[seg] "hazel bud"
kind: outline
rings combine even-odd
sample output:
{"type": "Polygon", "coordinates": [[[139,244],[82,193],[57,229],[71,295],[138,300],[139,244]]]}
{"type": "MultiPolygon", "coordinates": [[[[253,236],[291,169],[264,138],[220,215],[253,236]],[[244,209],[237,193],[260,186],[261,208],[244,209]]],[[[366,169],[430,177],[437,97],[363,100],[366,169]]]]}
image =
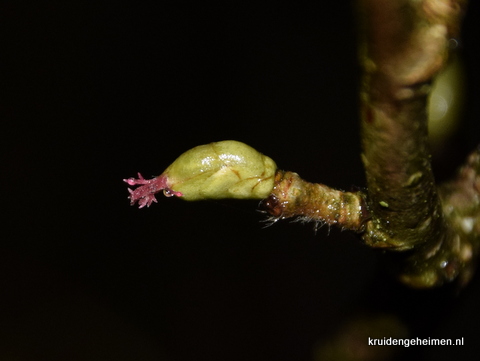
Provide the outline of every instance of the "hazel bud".
{"type": "Polygon", "coordinates": [[[187,151],[181,155],[159,176],[150,180],[145,180],[139,173],[139,179],[130,178],[123,181],[131,185],[142,185],[134,190],[129,189],[131,202],[133,205],[137,200],[141,208],[156,201],[154,194],[162,190],[166,196],[177,196],[189,201],[198,200],[227,198],[246,199],[262,199],[267,197],[273,189],[276,166],[275,161],[245,144],[237,141],[229,140],[198,146],[187,151]]]}

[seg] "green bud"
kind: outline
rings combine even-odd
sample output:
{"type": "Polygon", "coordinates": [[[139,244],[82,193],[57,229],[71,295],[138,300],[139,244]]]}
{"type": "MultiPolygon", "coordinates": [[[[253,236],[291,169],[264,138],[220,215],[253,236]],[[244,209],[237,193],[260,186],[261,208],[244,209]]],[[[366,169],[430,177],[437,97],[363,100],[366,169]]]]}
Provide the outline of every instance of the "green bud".
{"type": "Polygon", "coordinates": [[[166,196],[177,196],[189,201],[196,200],[229,198],[244,199],[262,199],[267,197],[273,190],[276,165],[273,160],[245,144],[237,141],[229,140],[198,146],[189,150],[181,155],[159,176],[149,180],[144,179],[139,172],[139,179],[131,178],[123,180],[130,185],[142,185],[135,190],[129,189],[131,205],[138,201],[141,208],[157,201],[154,194],[162,190],[166,196]]]}
{"type": "Polygon", "coordinates": [[[194,200],[228,198],[251,199],[262,199],[268,196],[273,189],[276,166],[275,162],[270,158],[257,151],[253,148],[241,142],[230,140],[201,145],[187,151],[177,158],[164,172],[167,177],[169,186],[173,191],[182,193],[184,200],[194,200]]]}

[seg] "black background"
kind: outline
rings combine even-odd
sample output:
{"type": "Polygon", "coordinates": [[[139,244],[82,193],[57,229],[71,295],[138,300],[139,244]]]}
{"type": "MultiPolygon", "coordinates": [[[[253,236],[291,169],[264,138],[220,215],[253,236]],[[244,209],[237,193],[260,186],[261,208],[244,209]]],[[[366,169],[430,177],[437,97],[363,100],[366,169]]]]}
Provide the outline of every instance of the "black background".
{"type": "MultiPolygon", "coordinates": [[[[358,72],[353,11],[349,2],[331,2],[323,6],[277,5],[267,9],[238,4],[211,5],[182,2],[43,2],[2,6],[2,51],[1,148],[2,232],[0,254],[0,359],[18,360],[312,360],[315,345],[357,313],[394,313],[410,330],[410,337],[465,338],[465,347],[420,347],[405,349],[399,358],[434,360],[463,359],[480,352],[476,329],[479,324],[480,280],[478,276],[459,294],[448,287],[440,290],[413,291],[400,286],[386,274],[381,253],[362,247],[353,235],[324,227],[315,234],[312,226],[283,222],[264,229],[256,201],[187,202],[159,197],[159,203],[142,210],[129,206],[124,179],[141,171],[146,177],[160,174],[181,152],[200,144],[227,139],[241,140],[273,158],[281,168],[296,171],[304,178],[344,189],[365,185],[359,154],[357,102],[358,72]]],[[[479,6],[473,2],[465,23],[462,47],[466,67],[469,95],[461,128],[434,158],[438,179],[447,178],[479,141],[478,100],[480,77],[477,39],[479,6]]]]}

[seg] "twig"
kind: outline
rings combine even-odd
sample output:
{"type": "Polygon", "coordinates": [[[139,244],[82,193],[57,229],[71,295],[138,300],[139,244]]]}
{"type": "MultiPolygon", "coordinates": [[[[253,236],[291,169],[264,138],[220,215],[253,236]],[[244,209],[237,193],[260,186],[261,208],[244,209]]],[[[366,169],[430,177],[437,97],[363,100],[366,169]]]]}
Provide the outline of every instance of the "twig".
{"type": "Polygon", "coordinates": [[[463,0],[399,0],[395,1],[359,0],[359,11],[363,16],[362,29],[364,37],[361,43],[361,63],[363,70],[361,97],[362,156],[368,187],[366,192],[349,193],[337,191],[322,185],[313,185],[300,179],[297,174],[278,172],[276,185],[272,194],[264,203],[274,217],[281,218],[298,216],[335,225],[361,233],[363,241],[368,246],[404,252],[398,277],[411,287],[428,287],[437,286],[460,277],[461,282],[465,283],[471,273],[474,256],[477,252],[480,232],[479,152],[473,153],[457,179],[442,189],[443,206],[432,173],[427,137],[427,103],[433,78],[447,62],[450,39],[457,37],[464,4],[463,0]]]}

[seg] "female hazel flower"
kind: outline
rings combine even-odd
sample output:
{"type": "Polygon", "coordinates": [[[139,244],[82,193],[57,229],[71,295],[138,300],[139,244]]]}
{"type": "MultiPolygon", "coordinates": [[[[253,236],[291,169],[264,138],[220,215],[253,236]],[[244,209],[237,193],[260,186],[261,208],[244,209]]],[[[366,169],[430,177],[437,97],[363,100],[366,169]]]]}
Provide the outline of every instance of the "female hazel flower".
{"type": "Polygon", "coordinates": [[[160,176],[147,180],[138,172],[138,178],[123,179],[131,186],[141,185],[135,189],[129,189],[131,206],[138,202],[139,208],[148,207],[156,201],[155,194],[162,191],[166,197],[176,196],[189,201],[211,199],[231,198],[242,199],[262,199],[267,197],[273,189],[276,166],[275,162],[270,158],[257,151],[253,148],[241,142],[230,140],[198,146],[187,151],[178,157],[160,176]]]}

